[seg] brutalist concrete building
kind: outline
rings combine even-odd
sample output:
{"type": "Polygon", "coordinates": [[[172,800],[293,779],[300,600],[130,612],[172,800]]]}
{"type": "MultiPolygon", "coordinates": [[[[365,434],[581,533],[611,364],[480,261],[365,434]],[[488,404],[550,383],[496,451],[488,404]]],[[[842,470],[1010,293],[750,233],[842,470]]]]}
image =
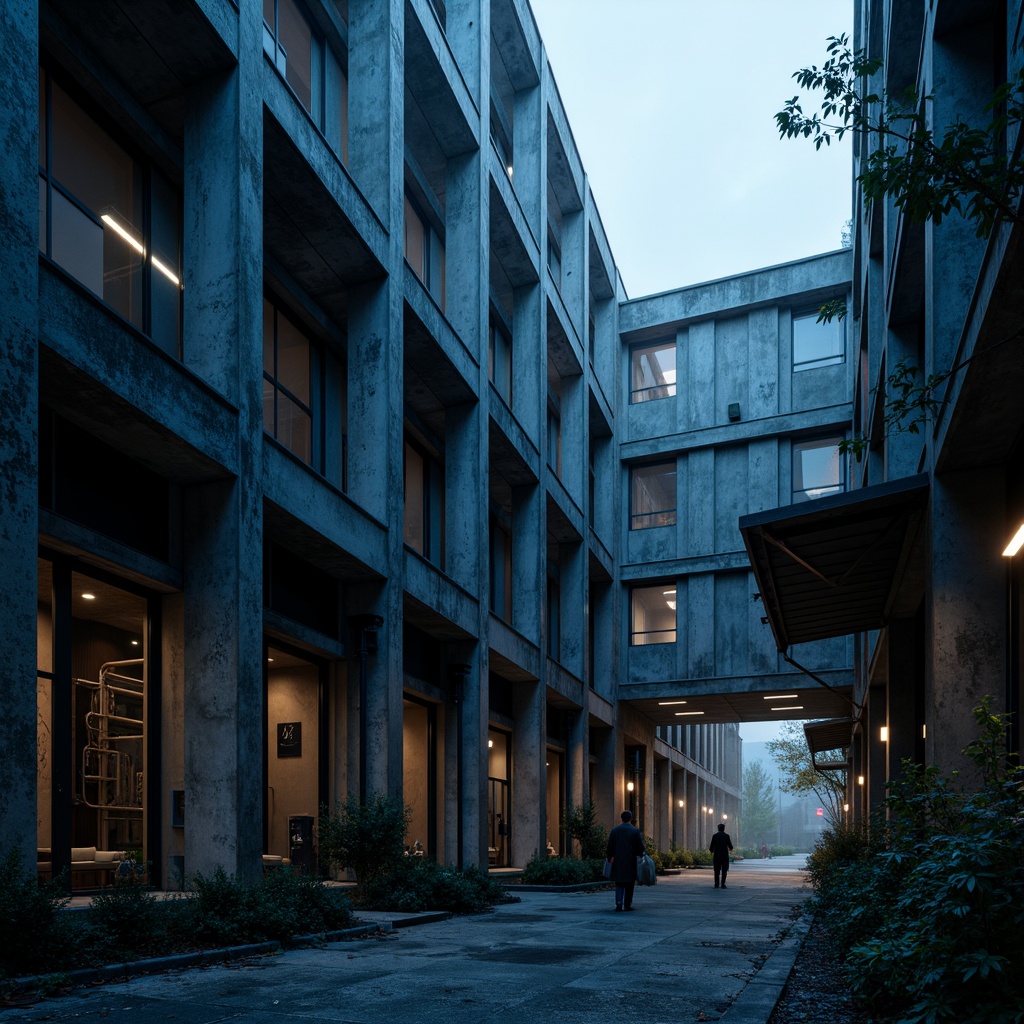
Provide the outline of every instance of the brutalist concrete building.
{"type": "Polygon", "coordinates": [[[513,866],[567,846],[560,814],[590,798],[608,823],[627,805],[659,844],[705,845],[714,821],[740,813],[739,721],[846,714],[857,658],[847,637],[776,651],[737,525],[738,516],[846,491],[837,444],[863,405],[853,392],[854,334],[815,323],[818,304],[852,295],[848,250],[635,301],[627,299],[526,0],[95,0],[15,0],[0,6],[2,276],[0,626],[5,652],[0,831],[44,877],[68,866],[76,889],[101,885],[127,850],[149,861],[157,885],[218,866],[250,876],[285,859],[312,866],[319,806],[384,792],[412,807],[409,847],[450,863],[513,866]]]}
{"type": "MultiPolygon", "coordinates": [[[[1024,513],[1024,264],[1019,194],[986,237],[974,219],[953,212],[939,223],[915,221],[889,200],[868,201],[858,188],[855,207],[853,299],[847,320],[853,335],[853,428],[869,442],[865,457],[851,466],[849,492],[824,498],[811,509],[779,508],[740,520],[778,647],[856,634],[854,702],[835,721],[806,729],[811,749],[834,767],[850,769],[850,813],[865,814],[882,804],[885,781],[900,773],[903,760],[960,770],[964,781],[974,777],[960,751],[978,734],[971,712],[988,695],[992,710],[1014,715],[1006,740],[1011,751],[1021,750],[1022,624],[1024,513]],[[915,414],[886,423],[887,378],[902,366],[918,367],[918,387],[932,374],[943,382],[924,421],[915,414]]],[[[855,45],[885,63],[865,86],[880,97],[899,98],[912,87],[924,103],[938,142],[956,121],[982,130],[1007,108],[990,108],[998,85],[1016,80],[1024,63],[1022,4],[945,1],[930,4],[861,0],[855,5],[855,45]]],[[[1008,164],[1020,167],[1022,137],[1013,123],[994,143],[1008,164]]],[[[855,173],[866,169],[870,142],[855,145],[855,173]]]]}

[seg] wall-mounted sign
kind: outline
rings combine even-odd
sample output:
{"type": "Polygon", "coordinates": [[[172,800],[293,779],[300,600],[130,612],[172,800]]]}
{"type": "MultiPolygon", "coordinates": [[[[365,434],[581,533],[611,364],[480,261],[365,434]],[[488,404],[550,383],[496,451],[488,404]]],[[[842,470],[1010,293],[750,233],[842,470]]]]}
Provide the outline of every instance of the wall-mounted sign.
{"type": "Polygon", "coordinates": [[[277,723],[277,754],[278,758],[302,757],[302,722],[292,722],[290,723],[277,723]]]}

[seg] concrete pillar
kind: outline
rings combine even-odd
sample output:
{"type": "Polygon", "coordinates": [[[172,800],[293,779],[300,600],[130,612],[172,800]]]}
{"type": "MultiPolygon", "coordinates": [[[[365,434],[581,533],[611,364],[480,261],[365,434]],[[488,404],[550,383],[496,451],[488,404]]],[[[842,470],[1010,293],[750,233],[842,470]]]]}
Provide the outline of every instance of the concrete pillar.
{"type": "MultiPolygon", "coordinates": [[[[452,696],[450,723],[446,731],[446,767],[445,796],[446,848],[455,851],[455,856],[448,859],[461,866],[486,866],[488,862],[487,819],[488,798],[487,695],[487,669],[484,650],[478,644],[459,644],[449,647],[448,656],[454,660],[448,667],[450,692],[452,696]]],[[[518,824],[516,814],[518,797],[513,780],[512,793],[512,828],[513,858],[518,824]]],[[[516,729],[513,733],[513,766],[516,754],[516,729]]]]}
{"type": "Polygon", "coordinates": [[[5,237],[0,250],[0,275],[4,288],[4,326],[0,368],[0,464],[3,468],[3,484],[0,493],[0,563],[4,568],[4,585],[0,590],[0,636],[5,654],[4,689],[5,720],[0,741],[0,762],[4,767],[4,785],[0,787],[0,850],[18,849],[24,868],[34,873],[36,860],[37,782],[37,649],[38,443],[38,182],[38,4],[23,0],[0,5],[0,81],[5,101],[0,106],[0,217],[5,237]]]}
{"type": "Polygon", "coordinates": [[[486,516],[479,510],[487,508],[486,471],[481,452],[482,445],[486,456],[486,431],[481,430],[482,402],[447,408],[445,415],[445,570],[458,584],[477,597],[485,609],[489,606],[488,581],[489,561],[487,555],[486,516]]]}
{"type": "Polygon", "coordinates": [[[580,678],[584,678],[586,643],[586,604],[582,596],[586,594],[587,550],[585,544],[577,542],[559,545],[560,589],[560,661],[565,668],[580,678]]]}
{"type": "Polygon", "coordinates": [[[595,760],[591,766],[593,799],[598,820],[605,824],[609,830],[617,821],[617,815],[619,810],[615,787],[615,762],[613,744],[613,730],[609,728],[593,729],[591,753],[595,760]]]}
{"type": "Polygon", "coordinates": [[[585,708],[568,712],[568,729],[566,759],[566,785],[568,801],[573,806],[580,806],[587,798],[589,790],[589,743],[588,714],[585,708]]]}
{"type": "Polygon", "coordinates": [[[546,589],[546,547],[536,542],[537,538],[543,536],[546,519],[541,488],[537,485],[525,485],[512,488],[512,625],[525,637],[538,645],[541,641],[541,610],[544,605],[546,589]]]}
{"type": "Polygon", "coordinates": [[[889,730],[888,753],[888,774],[890,779],[900,777],[902,761],[907,760],[913,763],[921,763],[920,749],[921,727],[922,723],[917,699],[919,691],[919,653],[917,649],[917,633],[915,619],[903,619],[891,620],[888,627],[888,657],[887,718],[889,730]]]}
{"type": "Polygon", "coordinates": [[[515,683],[513,691],[514,728],[512,739],[512,832],[511,839],[512,861],[515,866],[522,866],[545,849],[546,837],[545,761],[546,747],[546,706],[544,685],[538,681],[515,683]]]}
{"type": "Polygon", "coordinates": [[[262,524],[262,196],[262,23],[258,9],[247,7],[239,15],[239,64],[234,70],[190,90],[185,103],[185,226],[184,351],[187,364],[238,406],[239,477],[184,489],[184,709],[185,871],[208,874],[218,867],[253,879],[261,874],[263,783],[262,524]]]}
{"type": "Polygon", "coordinates": [[[883,726],[887,727],[887,713],[885,688],[881,686],[871,686],[866,709],[866,715],[862,716],[865,723],[865,739],[867,766],[867,800],[869,812],[883,809],[886,794],[885,785],[888,779],[888,758],[887,743],[882,741],[880,731],[883,726]]]}
{"type": "Polygon", "coordinates": [[[684,846],[688,849],[693,849],[697,847],[697,823],[700,818],[700,797],[697,777],[693,774],[688,772],[685,776],[685,791],[684,846]]]}
{"type": "Polygon", "coordinates": [[[925,750],[927,761],[946,769],[961,768],[965,783],[973,779],[973,767],[960,752],[978,734],[973,717],[966,711],[976,706],[985,695],[993,695],[992,710],[1001,711],[1005,703],[1006,655],[1006,560],[1001,555],[1006,529],[1004,476],[1001,467],[942,474],[933,478],[931,498],[931,576],[927,590],[925,651],[930,663],[926,668],[925,720],[929,723],[925,750]]]}

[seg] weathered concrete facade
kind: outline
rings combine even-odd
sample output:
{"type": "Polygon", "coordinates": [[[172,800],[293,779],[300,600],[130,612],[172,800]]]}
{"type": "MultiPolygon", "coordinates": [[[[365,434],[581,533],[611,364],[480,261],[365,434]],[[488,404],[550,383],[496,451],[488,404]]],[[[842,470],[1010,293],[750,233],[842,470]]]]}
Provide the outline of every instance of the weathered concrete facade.
{"type": "MultiPolygon", "coordinates": [[[[219,865],[250,876],[278,858],[309,858],[310,826],[323,803],[386,792],[413,807],[413,835],[431,857],[464,864],[521,865],[548,847],[565,850],[559,814],[590,798],[608,823],[627,805],[659,844],[705,845],[713,817],[739,814],[739,720],[765,718],[765,693],[816,688],[766,648],[735,524],[739,513],[773,506],[791,488],[792,444],[840,430],[850,415],[849,354],[823,368],[792,369],[792,314],[847,291],[848,254],[834,254],[630,303],[626,299],[528,5],[520,0],[279,0],[265,5],[208,0],[177,5],[109,0],[102,19],[74,0],[5,4],[2,114],[5,331],[0,384],[4,455],[0,622],[10,672],[0,827],[45,874],[70,865],[76,887],[104,882],[114,850],[146,857],[159,884],[219,865]],[[648,337],[673,336],[681,369],[673,401],[632,402],[632,351],[648,337]],[[633,467],[675,460],[675,525],[631,530],[633,467]],[[637,642],[632,595],[641,582],[679,590],[671,643],[637,642]],[[677,727],[657,701],[710,697],[703,721],[677,727]]],[[[838,687],[849,685],[850,644],[831,641],[813,661],[838,687]]]]}

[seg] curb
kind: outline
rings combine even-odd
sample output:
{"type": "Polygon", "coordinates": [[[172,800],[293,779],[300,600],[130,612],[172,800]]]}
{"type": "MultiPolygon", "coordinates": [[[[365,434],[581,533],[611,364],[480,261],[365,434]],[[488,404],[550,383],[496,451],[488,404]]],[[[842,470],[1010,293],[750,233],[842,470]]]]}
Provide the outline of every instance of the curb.
{"type": "Polygon", "coordinates": [[[813,922],[813,914],[803,914],[789,928],[785,935],[752,979],[746,984],[730,1007],[726,1010],[721,1019],[729,1024],[765,1024],[771,1016],[781,996],[803,942],[813,922]]]}

